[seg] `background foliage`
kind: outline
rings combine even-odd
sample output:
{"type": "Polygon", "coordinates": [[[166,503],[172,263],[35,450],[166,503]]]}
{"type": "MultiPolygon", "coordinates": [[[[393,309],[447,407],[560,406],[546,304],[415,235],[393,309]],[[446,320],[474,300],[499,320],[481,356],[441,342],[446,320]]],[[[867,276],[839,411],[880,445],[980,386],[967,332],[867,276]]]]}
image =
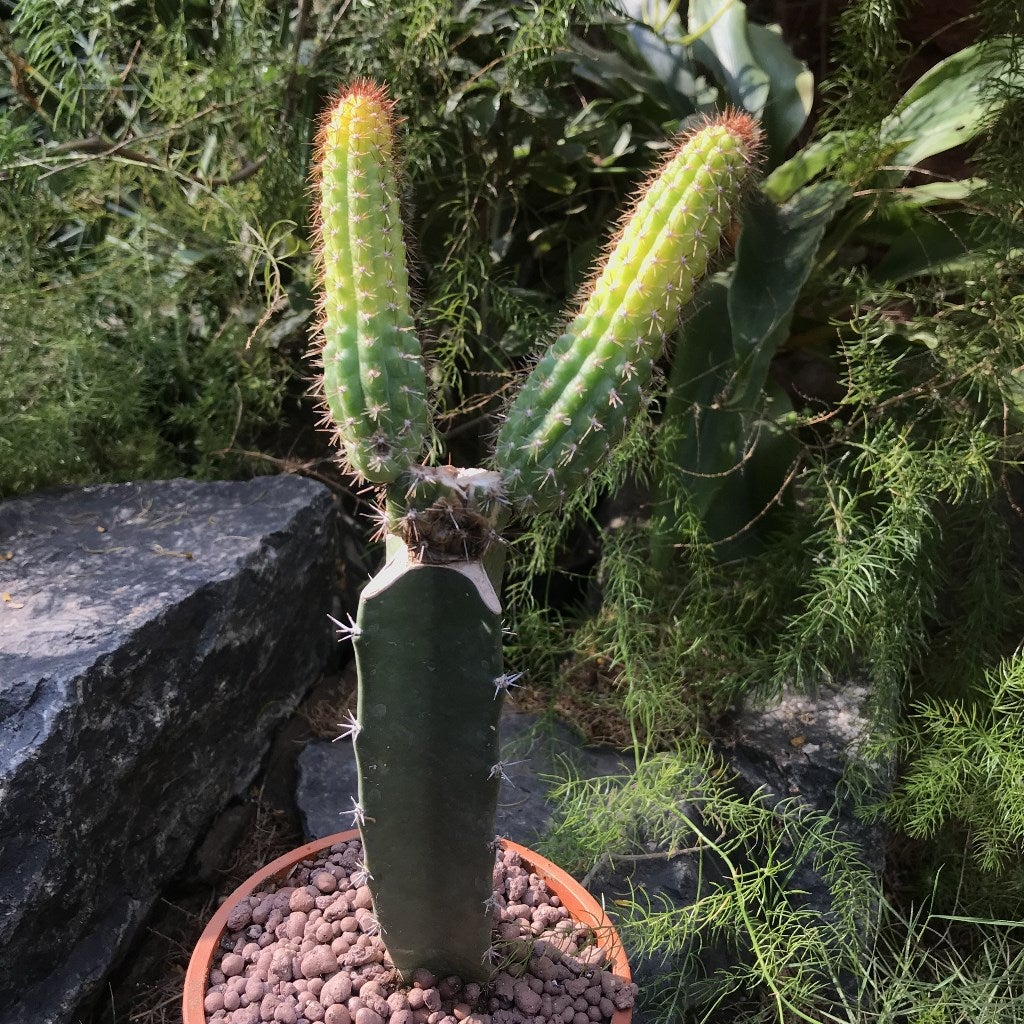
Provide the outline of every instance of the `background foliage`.
{"type": "Polygon", "coordinates": [[[305,215],[300,188],[313,96],[296,87],[300,72],[287,14],[260,3],[224,5],[216,18],[189,20],[187,8],[155,4],[27,2],[14,5],[4,29],[4,49],[10,73],[0,128],[4,277],[8,284],[3,308],[0,389],[0,494],[51,484],[146,475],[231,473],[225,451],[250,444],[279,415],[299,340],[284,316],[264,317],[264,309],[278,309],[282,283],[268,261],[277,247],[296,244],[279,230],[282,221],[301,222],[305,215]]]}
{"type": "Polygon", "coordinates": [[[387,79],[404,120],[404,180],[421,328],[432,356],[435,397],[453,461],[479,463],[504,393],[580,284],[626,195],[688,119],[731,101],[762,117],[767,135],[764,182],[744,213],[742,233],[680,328],[646,420],[575,505],[523,532],[509,594],[517,623],[508,658],[536,685],[535,696],[597,736],[632,748],[638,770],[631,789],[564,782],[555,848],[583,871],[654,840],[701,846],[717,864],[738,849],[696,827],[724,820],[764,857],[750,874],[735,860],[687,924],[637,902],[632,934],[678,951],[683,965],[658,996],[661,1019],[710,1013],[734,990],[756,995],[739,1019],[1024,1020],[1019,922],[1024,916],[1024,778],[1019,460],[1024,402],[1024,305],[1021,301],[1024,101],[1024,15],[1015,0],[983,0],[968,16],[967,47],[922,67],[910,3],[854,0],[834,22],[820,82],[766,21],[765,3],[504,2],[197,0],[20,0],[3,5],[0,44],[9,79],[0,89],[0,498],[43,486],[144,476],[245,474],[276,466],[323,473],[330,461],[303,393],[312,286],[306,187],[315,117],[338,82],[363,74],[387,79]],[[752,690],[849,678],[854,672],[874,683],[877,756],[895,758],[901,771],[891,797],[863,788],[864,807],[894,828],[892,860],[901,883],[880,903],[827,820],[739,798],[708,751],[719,711],[752,690]],[[808,856],[830,869],[841,898],[837,920],[810,930],[795,901],[797,870],[808,856]],[[733,972],[696,989],[687,946],[710,929],[740,952],[733,972]],[[829,1005],[819,972],[832,962],[863,969],[857,995],[829,1005]],[[704,802],[696,819],[679,815],[681,793],[704,802]]]}

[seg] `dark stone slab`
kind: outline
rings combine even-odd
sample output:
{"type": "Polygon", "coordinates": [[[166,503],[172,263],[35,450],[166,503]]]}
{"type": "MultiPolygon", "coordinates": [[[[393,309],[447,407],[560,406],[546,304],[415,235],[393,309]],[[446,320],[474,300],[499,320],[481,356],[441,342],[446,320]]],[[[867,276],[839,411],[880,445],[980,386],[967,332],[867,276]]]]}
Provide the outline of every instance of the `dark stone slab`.
{"type": "Polygon", "coordinates": [[[238,483],[200,483],[179,480],[93,487],[32,496],[0,504],[0,929],[0,1023],[48,1024],[68,1020],[77,1002],[88,996],[124,949],[168,878],[182,866],[208,821],[256,777],[276,724],[289,713],[337,651],[328,619],[337,539],[335,502],[326,488],[310,480],[283,476],[238,483]]]}
{"type": "Polygon", "coordinates": [[[298,757],[298,776],[296,788],[296,800],[306,841],[310,841],[355,827],[351,812],[358,790],[355,757],[352,745],[347,739],[334,743],[314,739],[303,748],[298,757]]]}
{"type": "Polygon", "coordinates": [[[793,800],[810,809],[832,815],[841,824],[848,838],[862,849],[866,864],[881,871],[885,837],[881,825],[861,821],[856,815],[850,783],[884,792],[891,784],[892,765],[875,760],[863,747],[871,729],[871,689],[866,682],[852,679],[836,685],[822,685],[810,693],[787,688],[773,699],[750,699],[722,724],[720,750],[741,781],[741,788],[750,794],[759,789],[770,801],[793,800]]]}
{"type": "Polygon", "coordinates": [[[548,797],[551,780],[564,778],[568,766],[582,778],[626,774],[628,770],[623,756],[613,748],[585,746],[577,735],[563,723],[532,714],[506,709],[501,722],[502,760],[508,763],[500,790],[497,821],[499,834],[528,847],[533,847],[549,830],[555,809],[548,797]]]}

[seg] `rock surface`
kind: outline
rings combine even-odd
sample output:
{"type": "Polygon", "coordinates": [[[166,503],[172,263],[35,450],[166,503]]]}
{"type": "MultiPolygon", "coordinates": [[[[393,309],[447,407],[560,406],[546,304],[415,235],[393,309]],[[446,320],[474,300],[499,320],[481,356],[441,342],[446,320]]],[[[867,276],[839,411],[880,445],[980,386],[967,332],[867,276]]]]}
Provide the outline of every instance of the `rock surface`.
{"type": "Polygon", "coordinates": [[[326,488],[310,480],[281,476],[240,483],[198,483],[180,480],[94,487],[32,496],[0,504],[0,949],[0,1024],[45,1024],[68,1020],[74,1008],[104,976],[214,814],[255,778],[276,724],[289,713],[337,651],[328,619],[338,530],[334,502],[326,488]]]}
{"type": "Polygon", "coordinates": [[[810,809],[830,815],[861,852],[864,864],[879,873],[884,865],[884,829],[880,824],[863,822],[855,813],[855,800],[849,790],[851,782],[882,792],[891,786],[891,765],[873,759],[863,748],[871,727],[871,690],[865,681],[849,680],[840,685],[821,686],[811,693],[786,688],[777,698],[749,701],[723,724],[727,743],[720,751],[738,777],[740,790],[749,794],[761,789],[770,802],[793,800],[810,809]]]}
{"type": "MultiPolygon", "coordinates": [[[[570,758],[583,776],[590,777],[602,774],[621,774],[626,770],[621,755],[610,749],[584,747],[570,729],[561,724],[548,722],[533,714],[521,713],[506,708],[501,719],[501,756],[505,764],[505,777],[500,786],[496,829],[500,835],[527,846],[533,845],[548,829],[554,809],[546,797],[548,787],[543,776],[561,774],[564,770],[559,758],[570,758]]],[[[357,779],[354,752],[350,742],[313,741],[305,746],[298,758],[299,774],[296,799],[306,837],[310,841],[354,827],[349,809],[357,795],[357,779]]]]}

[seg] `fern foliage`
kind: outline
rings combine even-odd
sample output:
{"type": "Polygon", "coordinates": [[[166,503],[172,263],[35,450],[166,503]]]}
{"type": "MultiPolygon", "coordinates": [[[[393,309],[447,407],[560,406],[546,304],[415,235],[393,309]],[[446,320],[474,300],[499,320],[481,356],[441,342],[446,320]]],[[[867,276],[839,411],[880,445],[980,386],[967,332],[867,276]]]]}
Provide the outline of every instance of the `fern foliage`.
{"type": "Polygon", "coordinates": [[[853,991],[843,994],[860,970],[865,936],[872,926],[875,903],[870,871],[859,861],[856,850],[827,817],[794,801],[774,802],[758,794],[748,799],[737,794],[725,765],[697,740],[643,759],[631,777],[569,778],[553,791],[562,811],[547,841],[548,852],[577,869],[626,867],[658,858],[692,857],[694,898],[682,909],[637,889],[620,913],[624,942],[636,955],[670,963],[673,968],[659,979],[658,993],[647,993],[648,1003],[661,1003],[659,1015],[701,1012],[707,1020],[716,1013],[751,1013],[750,993],[759,993],[771,1007],[765,1020],[817,1020],[810,1013],[857,999],[853,991]],[[806,889],[808,870],[825,880],[832,895],[832,913],[809,908],[806,889]],[[729,950],[724,958],[713,955],[716,948],[729,950]]]}
{"type": "Polygon", "coordinates": [[[1014,864],[1024,843],[1024,690],[1024,658],[1018,653],[1000,664],[969,699],[946,701],[931,699],[917,703],[901,738],[909,766],[888,808],[893,817],[912,837],[932,836],[945,825],[953,823],[965,828],[978,861],[987,871],[1002,871],[1014,864]]]}
{"type": "Polygon", "coordinates": [[[308,313],[301,284],[281,276],[280,260],[303,245],[280,227],[302,221],[303,151],[308,137],[299,43],[284,12],[257,1],[220,6],[202,21],[160,5],[133,6],[101,1],[71,5],[45,0],[21,0],[4,26],[5,54],[12,82],[0,123],[2,262],[11,289],[0,315],[4,336],[0,414],[5,422],[0,494],[51,484],[187,472],[197,475],[238,471],[243,451],[280,415],[308,313]]]}

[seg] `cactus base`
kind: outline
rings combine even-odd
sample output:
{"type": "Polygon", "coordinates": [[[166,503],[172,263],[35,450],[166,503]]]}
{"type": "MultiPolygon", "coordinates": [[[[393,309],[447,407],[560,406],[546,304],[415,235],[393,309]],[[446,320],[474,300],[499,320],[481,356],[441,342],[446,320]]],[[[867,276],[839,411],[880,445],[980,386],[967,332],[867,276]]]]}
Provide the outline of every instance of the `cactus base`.
{"type": "Polygon", "coordinates": [[[498,727],[503,693],[494,681],[502,676],[500,605],[481,562],[430,565],[412,561],[412,552],[405,548],[366,586],[361,597],[354,640],[358,672],[358,729],[354,742],[359,771],[359,804],[356,814],[362,835],[375,912],[391,958],[403,976],[420,967],[469,979],[487,978],[491,923],[489,904],[498,787],[498,727]]]}
{"type": "MultiPolygon", "coordinates": [[[[182,1024],[206,1024],[207,1017],[204,1002],[208,993],[210,970],[224,953],[221,943],[229,921],[239,905],[269,886],[284,885],[302,862],[315,860],[328,852],[331,846],[358,838],[358,832],[352,830],[322,838],[293,850],[260,869],[239,886],[219,907],[208,922],[193,951],[185,977],[182,1004],[182,1024]]],[[[591,927],[597,937],[598,945],[607,950],[607,965],[624,984],[631,983],[630,967],[617,934],[599,904],[583,887],[554,864],[535,853],[508,841],[503,841],[503,845],[517,852],[528,869],[541,877],[574,919],[591,927]]],[[[630,1024],[632,1010],[617,1010],[610,1024],[630,1024]]]]}

